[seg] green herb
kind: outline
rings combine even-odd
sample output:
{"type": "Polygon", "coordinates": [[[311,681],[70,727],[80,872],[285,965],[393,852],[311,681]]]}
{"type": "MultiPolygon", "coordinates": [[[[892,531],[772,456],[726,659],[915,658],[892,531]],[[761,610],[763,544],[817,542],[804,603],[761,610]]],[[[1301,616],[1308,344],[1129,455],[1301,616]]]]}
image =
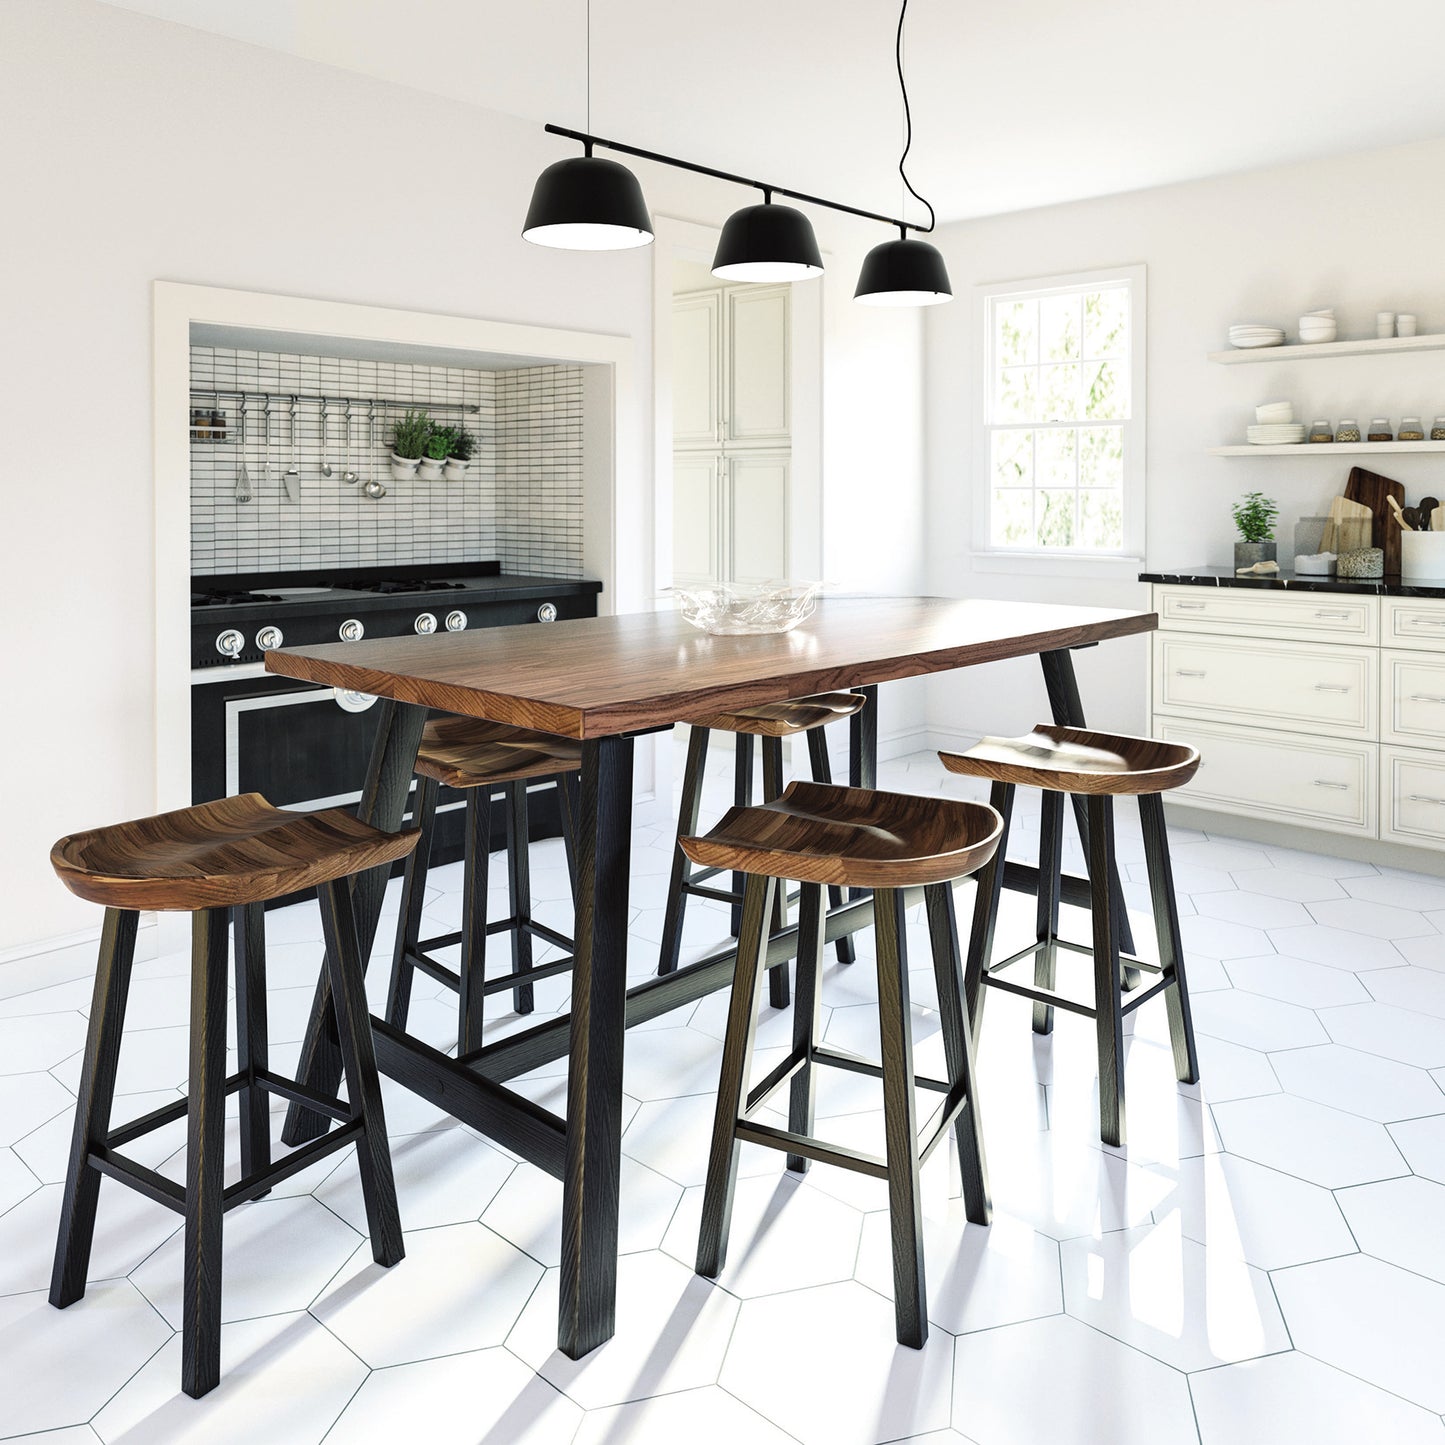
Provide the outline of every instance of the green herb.
{"type": "Polygon", "coordinates": [[[420,459],[425,453],[427,443],[432,431],[432,424],[426,413],[420,410],[407,410],[404,415],[395,425],[392,442],[392,449],[396,456],[409,460],[420,459]]]}
{"type": "Polygon", "coordinates": [[[452,430],[450,458],[467,462],[473,456],[476,443],[476,437],[464,427],[458,427],[452,430]]]}
{"type": "Polygon", "coordinates": [[[1233,507],[1232,514],[1242,540],[1248,543],[1259,543],[1274,539],[1274,524],[1279,511],[1277,505],[1261,493],[1253,492],[1245,495],[1242,501],[1233,507]]]}
{"type": "Polygon", "coordinates": [[[433,427],[426,441],[425,454],[428,459],[438,461],[445,461],[450,455],[455,436],[455,429],[448,427],[433,427]]]}

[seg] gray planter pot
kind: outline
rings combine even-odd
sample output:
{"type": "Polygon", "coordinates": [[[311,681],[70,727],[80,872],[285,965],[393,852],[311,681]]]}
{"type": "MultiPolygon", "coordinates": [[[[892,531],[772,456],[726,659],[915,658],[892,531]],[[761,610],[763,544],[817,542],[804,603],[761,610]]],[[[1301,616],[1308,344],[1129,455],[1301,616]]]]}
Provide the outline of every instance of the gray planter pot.
{"type": "Polygon", "coordinates": [[[1234,565],[1236,570],[1250,567],[1260,562],[1277,560],[1277,543],[1272,540],[1258,543],[1238,542],[1234,543],[1234,565]]]}

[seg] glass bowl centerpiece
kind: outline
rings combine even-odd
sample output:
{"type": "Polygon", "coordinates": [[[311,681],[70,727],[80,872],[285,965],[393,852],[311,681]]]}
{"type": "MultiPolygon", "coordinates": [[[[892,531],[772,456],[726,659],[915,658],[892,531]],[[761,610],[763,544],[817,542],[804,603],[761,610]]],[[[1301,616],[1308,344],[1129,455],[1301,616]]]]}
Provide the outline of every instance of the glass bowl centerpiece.
{"type": "Polygon", "coordinates": [[[813,613],[823,582],[790,582],[771,581],[761,584],[733,584],[693,587],[674,586],[670,590],[677,599],[683,620],[703,631],[716,635],[776,634],[790,631],[813,613]]]}

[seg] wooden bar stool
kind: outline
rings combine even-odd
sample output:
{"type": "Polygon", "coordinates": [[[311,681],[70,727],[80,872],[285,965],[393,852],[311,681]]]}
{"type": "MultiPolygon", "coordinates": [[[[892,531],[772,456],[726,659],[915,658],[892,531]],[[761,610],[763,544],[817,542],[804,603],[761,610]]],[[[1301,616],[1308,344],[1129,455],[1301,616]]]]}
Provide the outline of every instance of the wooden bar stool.
{"type": "MultiPolygon", "coordinates": [[[[744,872],[734,870],[731,890],[708,887],[706,881],[727,870],[710,867],[694,872],[682,847],[683,836],[697,833],[709,738],[712,730],[735,734],[735,807],[747,807],[753,802],[754,738],[761,738],[763,802],[774,800],[783,793],[783,739],[806,733],[813,781],[829,785],[832,777],[824,725],[858,714],[867,700],[863,693],[836,692],[708,716],[692,722],[684,774],[678,833],[668,894],[658,972],[661,976],[677,970],[687,897],[696,895],[732,904],[731,934],[739,937],[745,880],[744,872]]],[[[788,1004],[788,980],[786,963],[769,971],[770,1002],[777,1008],[788,1004]]],[[[773,930],[785,925],[787,898],[780,889],[773,903],[773,930]]],[[[850,936],[836,942],[838,961],[851,964],[855,956],[850,936]]],[[[830,907],[840,906],[843,892],[836,886],[829,888],[830,907]]]]}
{"type": "Polygon", "coordinates": [[[443,716],[427,722],[415,767],[418,783],[415,810],[421,837],[406,866],[386,1014],[387,1022],[400,1030],[406,1027],[414,972],[419,970],[459,993],[458,1051],[464,1053],[481,1046],[485,997],[511,988],[515,1011],[522,1014],[534,1011],[534,983],[571,969],[574,940],[537,921],[532,914],[529,859],[528,782],[543,778],[555,780],[574,895],[576,870],[573,819],[581,743],[534,731],[467,717],[443,716]],[[466,792],[462,929],[424,940],[420,934],[439,790],[443,785],[466,792]],[[487,923],[491,797],[500,787],[506,800],[509,915],[503,919],[487,923]],[[487,937],[502,932],[510,934],[512,967],[507,975],[485,979],[487,937]],[[569,951],[568,956],[539,967],[532,962],[534,937],[569,951]],[[461,944],[460,967],[455,970],[435,958],[432,951],[461,944]]]}
{"type": "Polygon", "coordinates": [[[975,1035],[981,1027],[985,985],[1034,999],[1033,1028],[1039,1034],[1051,1033],[1055,1007],[1095,1019],[1098,1043],[1101,1133],[1104,1143],[1122,1146],[1126,1135],[1123,1017],[1157,994],[1165,993],[1176,1073],[1180,1082],[1198,1082],[1198,1065],[1161,794],[1189,782],[1201,761],[1196,749],[1153,739],[1100,733],[1073,727],[1041,724],[1030,736],[1014,739],[986,738],[964,754],[939,754],[950,772],[992,780],[990,803],[1004,819],[1004,841],[979,879],[966,971],[967,994],[975,1035]],[[1043,790],[1035,942],[993,963],[993,948],[1014,790],[1019,784],[1043,790]],[[1115,868],[1113,800],[1117,795],[1138,797],[1160,962],[1157,966],[1121,953],[1121,904],[1108,887],[1115,868]],[[1066,795],[1084,796],[1086,806],[1091,887],[1092,949],[1058,937],[1063,802],[1066,795]],[[1054,991],[1058,949],[1092,955],[1094,963],[1094,1005],[1083,1005],[1054,991]],[[1125,998],[1123,968],[1160,974],[1156,983],[1125,998]],[[1032,988],[1003,976],[1008,967],[1030,956],[1035,960],[1032,988]]]}
{"type": "Polygon", "coordinates": [[[976,1096],[972,1037],[967,1018],[951,882],[978,870],[993,854],[1001,835],[1001,818],[987,805],[794,781],[781,797],[760,807],[732,808],[707,836],[682,838],[688,858],[699,865],[742,872],[746,878],[742,920],[704,1198],[696,1271],[712,1279],[725,1262],[740,1143],[745,1141],[787,1151],[789,1168],[802,1172],[813,1159],[888,1180],[898,1341],[918,1349],[928,1335],[919,1182],[920,1167],[952,1126],[958,1142],[967,1219],[987,1225],[990,1203],[976,1096]],[[881,1065],[817,1046],[818,986],[824,942],[823,885],[872,889],[876,923],[881,1065]],[[781,879],[802,882],[793,1047],[787,1058],[750,1089],[758,984],[768,944],[767,920],[781,879]],[[814,1065],[832,1065],[882,1080],[887,1155],[884,1159],[812,1138],[814,1065]],[[948,1077],[942,1082],[914,1074],[907,967],[903,961],[904,887],[924,886],[948,1077]],[[790,1082],[789,1126],[785,1131],[750,1117],[784,1082],[790,1082]],[[920,1134],[915,1086],[943,1094],[943,1100],[920,1134]]]}
{"type": "Polygon", "coordinates": [[[72,893],[106,908],[49,1298],[60,1309],[84,1295],[102,1173],[185,1215],[182,1387],[191,1397],[206,1394],[219,1382],[223,1214],[345,1145],[355,1143],[374,1259],[390,1267],[404,1252],[348,877],[390,863],[413,850],[417,833],[383,834],[340,809],[305,814],[278,810],[254,793],[65,837],[51,851],[52,866],[72,893]],[[110,1121],[139,911],[152,909],[193,913],[188,1096],[113,1130],[110,1121]],[[263,901],[314,886],[318,891],[349,1102],[314,1092],[268,1069],[263,901]],[[303,1103],[341,1126],[273,1163],[270,1154],[268,1093],[303,1103]],[[183,1117],[187,1119],[186,1183],[183,1187],[120,1152],[127,1143],[183,1117]],[[239,1071],[226,1076],[227,914],[235,919],[239,1071]],[[225,1100],[240,1093],[242,1179],[224,1187],[225,1100]]]}

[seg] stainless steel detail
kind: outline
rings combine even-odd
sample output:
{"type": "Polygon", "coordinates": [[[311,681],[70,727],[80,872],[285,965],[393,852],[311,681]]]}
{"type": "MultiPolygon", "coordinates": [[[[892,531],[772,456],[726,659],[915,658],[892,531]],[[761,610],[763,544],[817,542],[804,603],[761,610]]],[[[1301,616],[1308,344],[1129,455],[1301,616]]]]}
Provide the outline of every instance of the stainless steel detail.
{"type": "Polygon", "coordinates": [[[1445,703],[1445,696],[1440,695],[1422,694],[1414,694],[1409,696],[1409,701],[1437,704],[1445,703]]]}
{"type": "Polygon", "coordinates": [[[352,467],[352,427],[351,404],[349,398],[345,404],[344,421],[345,428],[344,449],[345,456],[342,480],[348,484],[356,484],[359,480],[359,475],[352,467]]]}
{"type": "Polygon", "coordinates": [[[255,641],[258,649],[264,651],[271,650],[281,647],[283,642],[283,633],[280,627],[273,624],[264,626],[257,632],[255,641]]]}
{"type": "Polygon", "coordinates": [[[1176,610],[1204,611],[1206,606],[1205,602],[1181,601],[1176,601],[1175,606],[1176,610]]]}
{"type": "Polygon", "coordinates": [[[320,470],[323,477],[330,478],[334,473],[328,458],[329,450],[329,414],[325,398],[322,398],[320,411],[322,460],[320,464],[320,470]]]}
{"type": "Polygon", "coordinates": [[[555,604],[550,602],[545,602],[537,608],[537,619],[541,622],[548,623],[557,620],[558,610],[555,604]]]}
{"type": "Polygon", "coordinates": [[[458,632],[466,629],[468,622],[467,614],[459,608],[449,612],[446,616],[444,623],[446,630],[450,632],[458,632]]]}
{"type": "Polygon", "coordinates": [[[240,444],[237,480],[234,495],[237,503],[249,503],[252,499],[252,493],[246,461],[247,431],[247,408],[243,397],[240,408],[240,444]]]}
{"type": "Polygon", "coordinates": [[[365,712],[377,702],[377,697],[350,689],[334,688],[333,695],[337,705],[344,711],[351,713],[365,712]]]}
{"type": "Polygon", "coordinates": [[[290,464],[282,476],[288,500],[295,505],[301,503],[300,474],[298,455],[297,421],[298,415],[297,398],[293,396],[291,400],[290,415],[290,464]]]}
{"type": "Polygon", "coordinates": [[[437,619],[435,615],[429,612],[424,612],[417,615],[414,621],[414,631],[420,635],[429,635],[435,632],[437,628],[437,619]]]}
{"type": "Polygon", "coordinates": [[[375,476],[375,405],[368,402],[367,417],[367,458],[369,477],[364,486],[364,491],[368,498],[378,502],[387,495],[387,487],[375,476]]]}
{"type": "Polygon", "coordinates": [[[221,632],[216,639],[215,645],[218,652],[224,656],[234,658],[239,657],[245,646],[245,639],[243,634],[232,627],[221,632]]]}
{"type": "Polygon", "coordinates": [[[1175,675],[1180,677],[1203,678],[1207,676],[1206,672],[1202,670],[1190,670],[1176,669],[1175,675]]]}
{"type": "Polygon", "coordinates": [[[1324,692],[1345,694],[1351,691],[1351,686],[1322,683],[1316,683],[1314,690],[1324,692]]]}
{"type": "Polygon", "coordinates": [[[1349,790],[1350,785],[1343,782],[1321,779],[1317,779],[1313,781],[1315,786],[1336,790],[1349,790]]]}
{"type": "Polygon", "coordinates": [[[364,624],[358,619],[352,618],[343,621],[338,630],[338,634],[341,640],[349,642],[361,641],[365,634],[364,624]]]}

